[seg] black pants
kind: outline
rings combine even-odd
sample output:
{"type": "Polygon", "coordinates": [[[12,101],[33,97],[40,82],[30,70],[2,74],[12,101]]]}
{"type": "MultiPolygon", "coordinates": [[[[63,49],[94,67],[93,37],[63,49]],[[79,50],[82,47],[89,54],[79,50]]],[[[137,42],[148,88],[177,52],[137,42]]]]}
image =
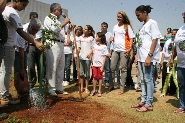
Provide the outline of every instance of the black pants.
{"type": "MultiPolygon", "coordinates": [[[[173,95],[174,94],[176,93],[176,87],[173,80],[173,77],[171,77],[170,80],[170,85],[167,91],[167,95],[168,93],[173,95]]],[[[167,77],[168,73],[166,73],[167,71],[167,67],[166,66],[167,62],[164,62],[163,64],[162,77],[162,89],[163,89],[166,77],[167,77]]]]}

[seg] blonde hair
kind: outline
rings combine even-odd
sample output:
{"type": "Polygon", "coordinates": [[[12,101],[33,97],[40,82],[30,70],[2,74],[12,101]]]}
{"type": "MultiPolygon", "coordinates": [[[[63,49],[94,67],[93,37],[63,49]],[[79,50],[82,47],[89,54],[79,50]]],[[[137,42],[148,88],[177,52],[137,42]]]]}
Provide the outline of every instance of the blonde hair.
{"type": "Polygon", "coordinates": [[[128,25],[130,25],[132,29],[133,30],[132,26],[128,17],[126,13],[122,11],[119,11],[118,14],[121,14],[123,18],[123,21],[124,27],[126,31],[127,33],[128,31],[128,25]]]}

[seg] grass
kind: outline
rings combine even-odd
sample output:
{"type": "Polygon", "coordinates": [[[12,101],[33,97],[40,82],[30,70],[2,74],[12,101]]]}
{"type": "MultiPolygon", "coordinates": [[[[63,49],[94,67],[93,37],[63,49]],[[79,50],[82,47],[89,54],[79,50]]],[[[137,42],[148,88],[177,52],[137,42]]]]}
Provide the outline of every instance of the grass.
{"type": "MultiPolygon", "coordinates": [[[[174,96],[172,96],[160,97],[160,93],[158,88],[156,88],[156,92],[154,94],[154,100],[153,105],[154,111],[142,113],[141,112],[137,112],[136,109],[132,109],[131,106],[131,105],[136,103],[140,101],[140,98],[141,92],[137,92],[134,90],[129,90],[127,89],[125,93],[121,95],[118,95],[119,89],[117,89],[107,94],[105,93],[104,92],[101,98],[97,97],[97,95],[93,96],[94,97],[89,96],[87,99],[90,101],[95,101],[101,104],[110,106],[115,110],[121,112],[122,115],[128,117],[130,117],[142,123],[144,122],[157,123],[180,123],[185,122],[183,118],[185,117],[185,114],[175,114],[174,111],[176,109],[179,107],[179,103],[178,99],[174,96]]],[[[69,86],[64,90],[69,91],[76,91],[77,87],[74,87],[74,85],[70,85],[72,86],[69,86]]],[[[78,93],[75,92],[72,94],[78,96],[78,93]]],[[[90,90],[92,90],[92,84],[90,87],[90,90]]],[[[103,92],[107,91],[106,90],[104,87],[103,92]]],[[[125,121],[128,122],[130,121],[125,121]]]]}
{"type": "MultiPolygon", "coordinates": [[[[138,112],[134,109],[130,108],[132,104],[134,104],[140,101],[140,98],[141,92],[137,92],[134,90],[129,90],[127,89],[125,93],[121,95],[118,95],[119,88],[107,94],[105,93],[104,92],[101,98],[100,98],[96,95],[92,97],[89,96],[85,98],[90,101],[95,101],[103,105],[111,106],[112,108],[112,110],[120,112],[123,115],[119,118],[126,117],[128,117],[134,119],[132,120],[127,120],[124,122],[131,122],[136,121],[140,123],[148,123],[146,122],[155,123],[181,123],[185,122],[184,120],[185,114],[175,114],[173,111],[177,108],[179,107],[179,103],[178,99],[174,96],[172,96],[160,97],[160,93],[159,88],[155,88],[156,92],[154,94],[154,100],[153,105],[154,111],[142,113],[138,112]]],[[[77,85],[76,87],[74,82],[72,84],[66,87],[65,86],[65,91],[70,92],[71,92],[71,95],[75,97],[79,97],[77,85]]],[[[92,90],[92,85],[90,85],[89,90],[92,90]]],[[[107,91],[106,90],[103,86],[103,92],[107,91]]],[[[115,118],[110,116],[111,120],[115,118]]],[[[11,91],[11,93],[14,93],[14,91],[11,91]]],[[[12,120],[16,120],[14,117],[12,120]]],[[[44,119],[43,122],[46,122],[44,119]]],[[[109,115],[108,111],[107,114],[108,115],[109,115]]]]}

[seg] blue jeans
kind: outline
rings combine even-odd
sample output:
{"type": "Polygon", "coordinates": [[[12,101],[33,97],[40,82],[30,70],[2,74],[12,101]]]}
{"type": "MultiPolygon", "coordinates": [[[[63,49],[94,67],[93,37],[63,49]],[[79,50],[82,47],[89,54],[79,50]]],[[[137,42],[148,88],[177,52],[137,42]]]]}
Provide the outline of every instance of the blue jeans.
{"type": "Polygon", "coordinates": [[[177,78],[179,89],[179,96],[180,108],[181,108],[185,109],[185,73],[184,75],[185,71],[185,68],[183,68],[177,67],[177,78]]]}
{"type": "Polygon", "coordinates": [[[141,102],[145,103],[146,106],[152,106],[153,100],[154,87],[152,74],[153,64],[151,63],[149,67],[145,67],[144,64],[144,62],[138,62],[138,68],[140,76],[141,82],[142,95],[141,96],[141,102]]]}
{"type": "Polygon", "coordinates": [[[105,75],[104,84],[109,83],[110,77],[110,59],[107,55],[106,58],[106,59],[104,67],[105,75]]]}
{"type": "Polygon", "coordinates": [[[64,81],[68,81],[69,83],[70,79],[70,68],[71,64],[72,54],[65,54],[65,70],[64,68],[65,72],[63,72],[67,74],[64,74],[64,81]]]}

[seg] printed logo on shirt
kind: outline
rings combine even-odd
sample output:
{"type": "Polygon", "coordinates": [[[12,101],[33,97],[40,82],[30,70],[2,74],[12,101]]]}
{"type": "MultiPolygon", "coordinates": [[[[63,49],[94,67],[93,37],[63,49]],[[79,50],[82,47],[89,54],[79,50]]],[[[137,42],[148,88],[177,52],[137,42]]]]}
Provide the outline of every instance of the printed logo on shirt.
{"type": "Polygon", "coordinates": [[[185,40],[181,41],[179,43],[179,48],[181,51],[185,51],[185,40]]]}
{"type": "Polygon", "coordinates": [[[175,43],[171,42],[168,47],[168,53],[171,54],[174,46],[174,44],[175,43]]]}
{"type": "Polygon", "coordinates": [[[17,24],[20,26],[22,26],[22,24],[20,23],[17,24]]]}
{"type": "Polygon", "coordinates": [[[140,37],[138,40],[138,47],[141,47],[142,45],[142,41],[140,37]]]}

